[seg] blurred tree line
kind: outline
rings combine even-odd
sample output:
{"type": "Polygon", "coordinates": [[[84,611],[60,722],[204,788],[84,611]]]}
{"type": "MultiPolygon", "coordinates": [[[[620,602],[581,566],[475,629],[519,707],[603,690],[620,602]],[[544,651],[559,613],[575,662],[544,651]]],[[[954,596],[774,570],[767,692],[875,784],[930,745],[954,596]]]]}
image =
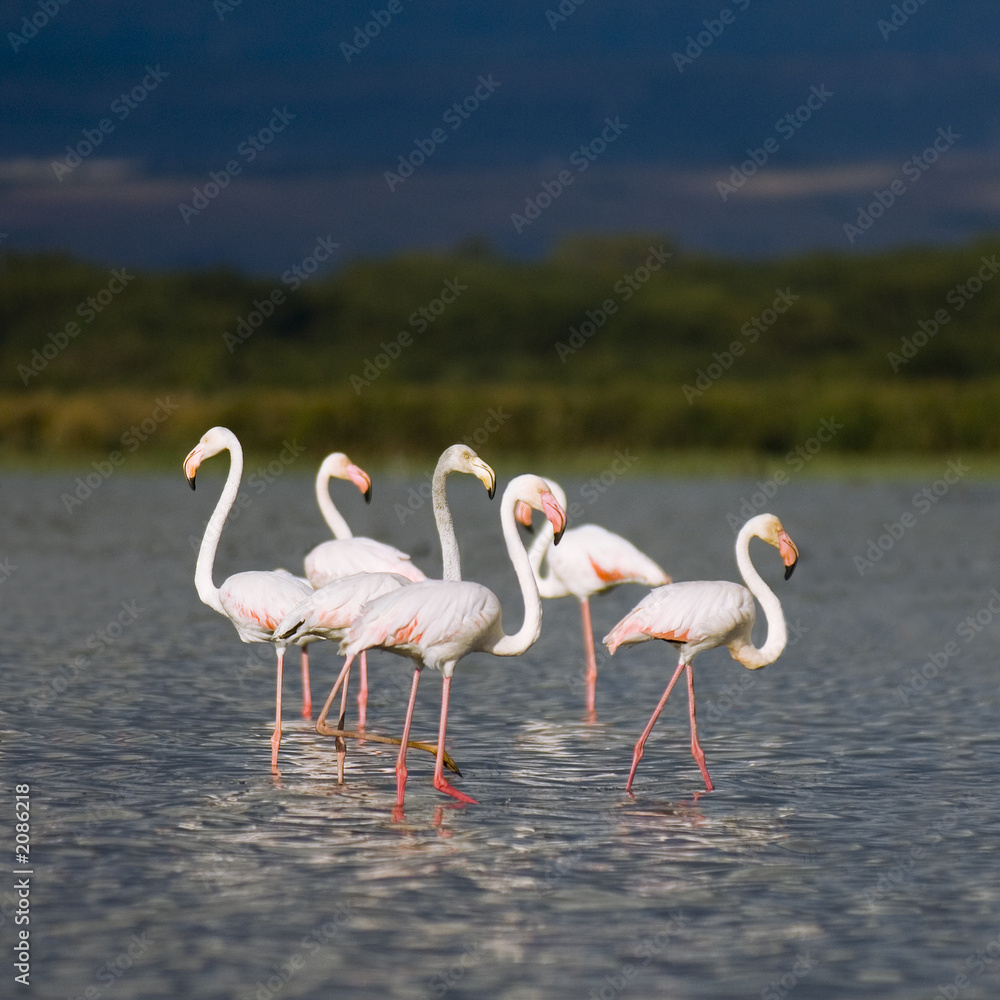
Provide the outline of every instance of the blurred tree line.
{"type": "Polygon", "coordinates": [[[989,449],[1000,443],[992,415],[1000,380],[1000,258],[1000,243],[991,240],[954,248],[917,248],[867,255],[821,253],[755,263],[684,253],[659,235],[582,236],[564,241],[542,262],[501,259],[479,240],[447,253],[352,261],[333,274],[291,273],[262,279],[229,271],[145,273],[47,254],[0,255],[0,434],[11,448],[100,449],[119,438],[125,422],[149,408],[156,393],[171,391],[188,401],[169,422],[184,434],[215,418],[268,439],[278,432],[322,436],[334,447],[366,446],[433,453],[444,444],[480,433],[507,450],[532,451],[619,445],[748,449],[776,453],[795,446],[824,415],[845,424],[832,447],[851,451],[989,449]]]}

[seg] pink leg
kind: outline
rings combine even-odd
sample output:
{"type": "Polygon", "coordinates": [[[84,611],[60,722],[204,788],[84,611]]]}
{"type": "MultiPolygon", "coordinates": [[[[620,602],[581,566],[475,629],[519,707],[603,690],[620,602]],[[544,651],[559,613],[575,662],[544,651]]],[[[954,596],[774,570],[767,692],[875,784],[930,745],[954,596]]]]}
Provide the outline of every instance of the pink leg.
{"type": "Polygon", "coordinates": [[[445,675],[443,679],[441,709],[437,754],[433,782],[435,788],[440,791],[452,796],[462,803],[471,804],[478,804],[476,800],[452,787],[443,776],[443,752],[446,730],[448,706],[451,678],[445,675]]]}
{"type": "Polygon", "coordinates": [[[691,735],[691,751],[700,769],[708,791],[713,790],[713,786],[707,770],[704,754],[698,740],[697,735],[692,665],[688,663],[686,667],[689,704],[689,711],[691,735]]]}
{"type": "Polygon", "coordinates": [[[300,646],[302,677],[302,717],[306,719],[311,719],[312,706],[307,645],[300,646]]]}
{"type": "Polygon", "coordinates": [[[358,730],[364,730],[366,723],[366,711],[368,695],[367,666],[366,655],[366,651],[362,651],[360,655],[360,684],[357,702],[359,711],[358,730]]]}
{"type": "MultiPolygon", "coordinates": [[[[344,771],[346,759],[346,741],[343,736],[337,736],[335,743],[337,758],[337,779],[339,785],[344,783],[344,771]]],[[[343,731],[345,723],[346,707],[350,672],[348,668],[344,674],[341,696],[341,709],[337,728],[343,731]]]]}
{"type": "Polygon", "coordinates": [[[586,672],[585,676],[586,690],[586,711],[592,722],[596,717],[595,709],[597,670],[591,617],[588,598],[584,597],[580,600],[581,608],[583,639],[586,658],[586,672]]]}
{"type": "Polygon", "coordinates": [[[637,766],[643,755],[644,745],[652,729],[685,665],[682,659],[678,666],[646,727],[635,746],[632,765],[625,790],[630,792],[637,766]]]}
{"type": "Polygon", "coordinates": [[[278,752],[281,738],[281,720],[282,682],[284,646],[276,646],[277,668],[275,727],[271,738],[272,752],[271,764],[272,772],[277,773],[278,752]]]}
{"type": "Polygon", "coordinates": [[[335,683],[332,688],[328,697],[322,708],[316,724],[316,731],[324,735],[330,735],[329,727],[325,726],[325,721],[337,692],[348,677],[353,660],[353,657],[348,657],[335,683]]]}
{"type": "Polygon", "coordinates": [[[396,764],[397,786],[397,808],[402,809],[404,802],[405,786],[407,775],[405,760],[407,747],[421,668],[417,667],[414,671],[409,701],[401,740],[402,740],[396,764]]]}

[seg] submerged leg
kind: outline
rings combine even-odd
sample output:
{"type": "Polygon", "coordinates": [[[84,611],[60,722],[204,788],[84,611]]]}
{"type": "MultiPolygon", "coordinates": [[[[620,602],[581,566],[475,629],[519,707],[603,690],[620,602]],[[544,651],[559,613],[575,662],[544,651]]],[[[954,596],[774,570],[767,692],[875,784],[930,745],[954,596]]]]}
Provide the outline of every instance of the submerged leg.
{"type": "Polygon", "coordinates": [[[277,762],[281,736],[281,719],[282,685],[284,646],[278,645],[276,649],[277,664],[276,673],[276,694],[275,725],[271,740],[272,751],[271,764],[272,772],[277,772],[277,762]]]}
{"type": "Polygon", "coordinates": [[[705,762],[705,757],[697,737],[697,732],[695,710],[695,704],[692,667],[689,662],[686,666],[689,706],[689,712],[691,736],[691,751],[700,769],[708,791],[714,790],[705,762]]]}
{"type": "Polygon", "coordinates": [[[403,732],[401,738],[401,743],[396,765],[397,785],[397,808],[401,809],[404,803],[405,786],[407,775],[405,760],[408,741],[421,667],[417,666],[414,672],[403,732]]]}
{"type": "MultiPolygon", "coordinates": [[[[337,760],[337,779],[339,785],[344,783],[344,771],[346,759],[346,741],[342,735],[337,735],[335,745],[337,760]]],[[[345,721],[347,697],[348,692],[350,671],[348,670],[345,675],[341,693],[341,706],[338,729],[343,730],[345,721]]]]}
{"type": "Polygon", "coordinates": [[[655,710],[643,732],[635,746],[631,769],[625,791],[630,791],[638,763],[642,758],[644,745],[652,729],[685,665],[683,659],[678,665],[655,710]]]}
{"type": "Polygon", "coordinates": [[[586,700],[585,707],[590,721],[594,721],[596,717],[595,705],[596,701],[596,691],[597,669],[592,625],[588,597],[583,597],[580,602],[581,609],[583,640],[586,659],[586,672],[585,676],[586,690],[586,700]]]}
{"type": "Polygon", "coordinates": [[[476,800],[452,787],[443,776],[443,751],[445,740],[451,676],[443,676],[441,708],[436,762],[433,781],[434,787],[438,790],[452,796],[462,803],[469,804],[478,804],[476,800]]]}
{"type": "Polygon", "coordinates": [[[302,678],[302,717],[306,719],[311,719],[312,704],[307,645],[300,646],[302,678]]]}

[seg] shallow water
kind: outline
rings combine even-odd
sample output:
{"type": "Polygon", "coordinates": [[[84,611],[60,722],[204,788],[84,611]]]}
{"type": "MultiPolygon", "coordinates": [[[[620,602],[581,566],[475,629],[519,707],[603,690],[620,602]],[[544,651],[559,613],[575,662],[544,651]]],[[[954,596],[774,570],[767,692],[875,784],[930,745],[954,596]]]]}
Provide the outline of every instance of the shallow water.
{"type": "MultiPolygon", "coordinates": [[[[458,807],[430,787],[431,757],[411,751],[405,818],[394,822],[394,754],[389,746],[351,745],[345,786],[336,786],[333,746],[298,716],[297,653],[288,656],[280,777],[270,774],[268,741],[273,710],[273,651],[241,644],[232,626],[198,601],[192,581],[196,542],[222,485],[207,467],[193,496],[180,475],[128,477],[122,470],[70,513],[61,499],[76,477],[9,473],[0,484],[0,615],[4,636],[0,730],[4,783],[0,828],[14,845],[14,783],[31,785],[31,986],[36,997],[368,998],[867,997],[995,997],[1000,989],[1000,769],[998,485],[963,480],[925,504],[914,500],[926,483],[791,482],[768,501],[802,551],[799,568],[787,584],[773,550],[755,542],[753,557],[784,603],[793,641],[775,665],[750,673],[716,650],[695,662],[700,734],[716,790],[707,795],[689,750],[683,689],[672,697],[646,748],[631,798],[623,792],[634,744],[676,662],[672,649],[658,642],[625,649],[600,664],[597,723],[584,723],[579,613],[573,600],[545,601],[542,638],[520,659],[469,656],[455,671],[448,741],[478,806],[458,807]],[[868,567],[855,561],[881,534],[886,551],[868,567]]],[[[585,517],[626,534],[677,578],[737,578],[727,516],[755,498],[749,480],[622,480],[602,494],[563,482],[585,517]]],[[[326,537],[306,477],[287,475],[257,491],[223,535],[215,581],[241,568],[299,567],[306,550],[326,537]]],[[[355,530],[403,546],[428,573],[440,568],[428,505],[399,518],[420,482],[378,479],[370,508],[345,488],[335,496],[355,530]]],[[[477,483],[451,481],[465,574],[498,590],[512,631],[522,612],[492,506],[477,483]]],[[[371,656],[370,727],[398,734],[411,672],[405,660],[378,653],[371,656]]],[[[598,639],[644,594],[627,586],[592,602],[598,639]]],[[[433,739],[439,703],[438,675],[427,671],[420,687],[414,735],[433,739]]],[[[14,875],[0,883],[5,982],[13,980],[14,875]]],[[[331,646],[313,646],[314,697],[321,701],[339,663],[331,646]]]]}

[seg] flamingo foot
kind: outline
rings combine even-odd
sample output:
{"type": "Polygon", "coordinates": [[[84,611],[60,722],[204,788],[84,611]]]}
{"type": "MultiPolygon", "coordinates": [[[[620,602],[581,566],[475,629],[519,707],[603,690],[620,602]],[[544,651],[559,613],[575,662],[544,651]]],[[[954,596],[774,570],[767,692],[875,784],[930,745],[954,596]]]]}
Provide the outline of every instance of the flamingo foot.
{"type": "Polygon", "coordinates": [[[437,790],[453,797],[460,802],[464,804],[478,804],[477,800],[456,789],[452,786],[443,778],[435,778],[434,782],[434,786],[437,790]]]}
{"type": "Polygon", "coordinates": [[[272,753],[271,760],[271,766],[272,772],[277,772],[277,767],[278,755],[281,737],[280,730],[276,730],[273,734],[271,738],[272,753]]]}
{"type": "Polygon", "coordinates": [[[400,762],[396,765],[397,787],[397,808],[401,810],[404,805],[405,788],[408,772],[404,764],[400,762]]]}

